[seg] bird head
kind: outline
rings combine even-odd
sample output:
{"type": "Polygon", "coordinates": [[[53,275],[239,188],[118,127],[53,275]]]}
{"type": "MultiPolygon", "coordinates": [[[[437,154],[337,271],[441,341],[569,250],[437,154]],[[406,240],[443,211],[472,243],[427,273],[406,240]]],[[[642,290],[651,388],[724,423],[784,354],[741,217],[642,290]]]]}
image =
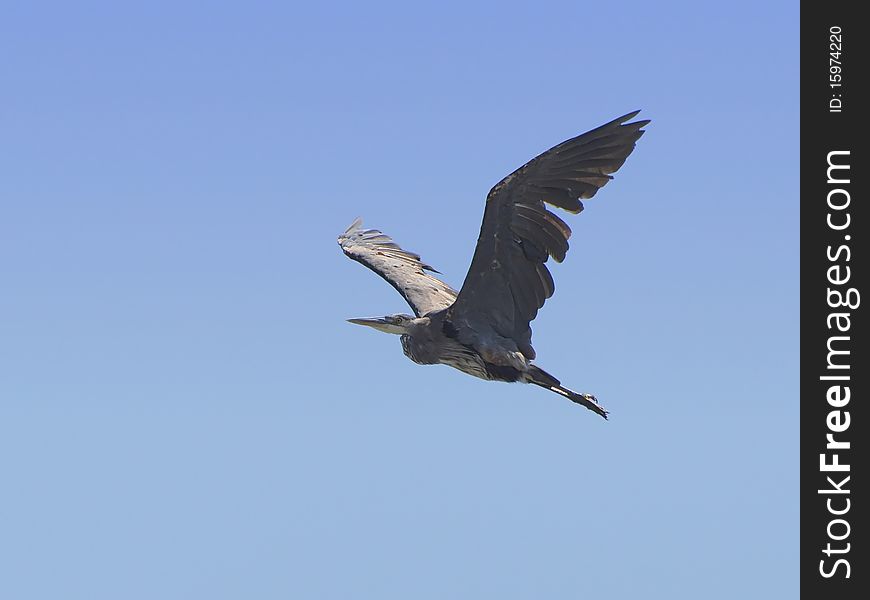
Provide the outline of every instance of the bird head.
{"type": "Polygon", "coordinates": [[[404,314],[396,314],[375,318],[358,318],[348,319],[348,322],[355,324],[367,326],[386,333],[401,335],[408,333],[414,317],[404,314]]]}

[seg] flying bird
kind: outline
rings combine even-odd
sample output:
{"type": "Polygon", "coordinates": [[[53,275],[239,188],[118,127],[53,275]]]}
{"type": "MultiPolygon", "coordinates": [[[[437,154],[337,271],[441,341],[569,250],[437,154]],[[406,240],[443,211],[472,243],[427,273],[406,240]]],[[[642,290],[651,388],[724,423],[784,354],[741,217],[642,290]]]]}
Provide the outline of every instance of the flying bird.
{"type": "Polygon", "coordinates": [[[501,180],[488,193],[479,237],[468,272],[458,293],[434,275],[439,272],[421,260],[420,255],[403,249],[380,230],[364,229],[359,218],[337,239],[344,253],[381,276],[403,296],[415,315],[395,314],[377,318],[347,319],[352,323],[399,335],[404,354],[417,364],[445,364],[484,380],[531,383],[556,393],[607,418],[608,413],[592,394],[578,393],[561,385],[559,380],[536,365],[530,323],[556,288],[546,264],[549,257],[560,263],[566,256],[571,229],[562,219],[548,209],[547,204],[575,214],[584,209],[581,200],[592,198],[612,177],[630,155],[649,120],[630,121],[640,112],[635,111],[551,148],[501,180]]]}

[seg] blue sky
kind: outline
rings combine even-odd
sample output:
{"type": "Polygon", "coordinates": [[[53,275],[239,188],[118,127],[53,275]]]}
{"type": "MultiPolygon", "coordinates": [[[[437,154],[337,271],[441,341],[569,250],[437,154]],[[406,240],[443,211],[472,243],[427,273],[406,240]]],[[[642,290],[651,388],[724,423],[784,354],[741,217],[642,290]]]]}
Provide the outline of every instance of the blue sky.
{"type": "Polygon", "coordinates": [[[794,3],[728,3],[393,3],[298,5],[291,3],[6,3],[0,21],[0,71],[3,81],[0,206],[0,596],[7,598],[416,598],[672,598],[795,597],[798,589],[798,6],[794,3]],[[444,367],[419,367],[403,357],[397,339],[345,323],[344,318],[407,311],[402,299],[380,279],[342,255],[334,239],[357,215],[391,235],[461,285],[476,239],[486,193],[500,178],[542,150],[638,107],[654,122],[616,179],[569,221],[575,232],[567,261],[552,268],[558,290],[533,325],[538,362],[570,387],[594,393],[613,413],[609,423],[536,387],[481,382],[444,367]]]}

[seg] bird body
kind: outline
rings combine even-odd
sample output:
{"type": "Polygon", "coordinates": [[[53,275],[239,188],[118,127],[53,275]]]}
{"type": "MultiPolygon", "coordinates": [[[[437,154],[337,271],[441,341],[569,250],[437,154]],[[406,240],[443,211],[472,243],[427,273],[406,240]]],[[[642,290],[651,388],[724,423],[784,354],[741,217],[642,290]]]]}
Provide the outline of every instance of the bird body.
{"type": "Polygon", "coordinates": [[[404,354],[417,364],[445,364],[471,375],[482,379],[514,382],[521,378],[530,363],[521,354],[515,353],[507,357],[498,356],[499,348],[472,347],[456,340],[456,330],[448,318],[447,310],[441,310],[420,318],[412,319],[405,333],[400,337],[404,354]]]}
{"type": "Polygon", "coordinates": [[[637,111],[555,146],[504,178],[488,194],[481,231],[468,273],[459,293],[435,276],[436,271],[414,253],[404,250],[379,230],[363,229],[359,218],[337,239],[345,255],[367,266],[391,284],[406,299],[416,316],[401,314],[348,321],[400,336],[404,354],[417,364],[445,364],[484,380],[532,383],[581,404],[606,418],[608,413],[592,395],[573,392],[532,362],[537,356],[531,344],[531,321],[556,288],[545,264],[550,257],[560,263],[566,256],[571,229],[546,206],[550,204],[576,214],[584,208],[580,200],[590,198],[606,184],[632,151],[648,121],[628,122],[637,111]]]}

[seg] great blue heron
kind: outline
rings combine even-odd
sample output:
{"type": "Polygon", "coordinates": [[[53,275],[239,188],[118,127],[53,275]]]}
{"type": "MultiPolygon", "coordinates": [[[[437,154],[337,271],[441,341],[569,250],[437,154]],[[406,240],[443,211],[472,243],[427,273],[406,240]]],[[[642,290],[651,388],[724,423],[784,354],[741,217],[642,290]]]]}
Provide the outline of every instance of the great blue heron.
{"type": "Polygon", "coordinates": [[[417,364],[446,364],[481,379],[534,384],[559,394],[607,418],[608,413],[591,394],[580,394],[562,386],[559,380],[531,362],[537,356],[531,344],[530,322],[554,291],[553,279],[545,264],[549,256],[560,263],[565,257],[571,232],[567,224],[545,207],[546,203],[576,214],[584,208],[580,200],[592,198],[612,177],[633,150],[649,120],[628,122],[640,112],[635,111],[558,145],[530,161],[493,186],[487,197],[481,230],[468,273],[459,293],[431,274],[439,272],[421,260],[419,255],[402,249],[389,237],[375,229],[363,229],[359,218],[337,239],[345,255],[376,272],[396,289],[413,309],[415,316],[398,314],[377,318],[348,319],[351,323],[368,326],[384,332],[400,335],[404,354],[417,364]]]}

